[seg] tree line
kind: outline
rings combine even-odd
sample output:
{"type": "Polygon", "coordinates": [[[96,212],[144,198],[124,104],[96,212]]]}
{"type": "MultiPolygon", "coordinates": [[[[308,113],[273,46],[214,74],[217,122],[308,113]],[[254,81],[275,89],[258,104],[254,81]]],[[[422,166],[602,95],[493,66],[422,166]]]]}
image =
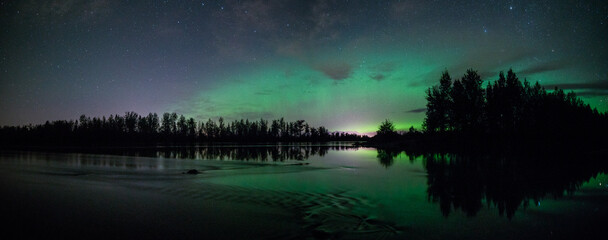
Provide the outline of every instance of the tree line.
{"type": "Polygon", "coordinates": [[[443,73],[438,84],[426,90],[427,108],[426,117],[423,124],[423,131],[428,136],[434,136],[472,137],[510,141],[514,139],[524,139],[538,142],[548,140],[567,143],[580,142],[591,142],[602,139],[608,131],[608,117],[605,113],[601,113],[586,104],[572,92],[566,93],[561,89],[556,88],[548,91],[537,82],[532,86],[526,79],[522,82],[511,69],[505,74],[500,72],[497,80],[488,82],[487,87],[483,88],[481,78],[476,71],[469,69],[463,77],[453,81],[447,70],[443,73]]]}
{"type": "Polygon", "coordinates": [[[289,141],[350,141],[363,140],[364,137],[356,134],[340,132],[331,132],[323,126],[317,127],[311,126],[303,120],[289,122],[282,118],[270,121],[264,119],[256,120],[243,119],[227,122],[221,117],[216,121],[210,119],[200,122],[175,113],[165,113],[160,117],[155,113],[140,115],[134,112],[127,112],[123,115],[113,115],[93,118],[83,115],[77,120],[68,120],[48,121],[44,124],[20,126],[5,126],[0,129],[0,143],[4,145],[70,145],[105,144],[109,145],[169,143],[190,144],[209,142],[266,142],[289,141]]]}
{"type": "Polygon", "coordinates": [[[527,144],[536,147],[540,150],[554,150],[560,147],[589,147],[593,148],[604,147],[605,137],[608,133],[608,115],[590,107],[572,92],[565,93],[562,89],[547,90],[537,82],[532,86],[526,79],[522,82],[511,69],[506,74],[499,72],[497,80],[489,81],[484,89],[482,80],[477,71],[469,69],[463,77],[453,80],[447,71],[443,72],[438,84],[426,90],[427,109],[421,132],[412,127],[408,131],[399,133],[395,129],[394,124],[388,119],[382,122],[370,144],[385,147],[406,147],[412,149],[436,151],[440,149],[447,150],[472,150],[479,151],[481,146],[511,147],[520,147],[527,144]]]}
{"type": "Polygon", "coordinates": [[[506,135],[534,131],[546,132],[552,129],[579,129],[591,126],[596,126],[606,120],[606,114],[600,113],[586,104],[572,92],[566,93],[561,89],[556,88],[552,91],[547,91],[537,81],[533,87],[527,80],[521,81],[512,70],[508,70],[506,78],[503,72],[499,73],[498,80],[488,83],[486,88],[482,88],[482,80],[476,71],[469,69],[461,79],[452,80],[448,72],[443,72],[439,85],[429,88],[426,93],[427,105],[426,117],[423,125],[425,132],[432,133],[439,132],[486,133],[506,135]]]}

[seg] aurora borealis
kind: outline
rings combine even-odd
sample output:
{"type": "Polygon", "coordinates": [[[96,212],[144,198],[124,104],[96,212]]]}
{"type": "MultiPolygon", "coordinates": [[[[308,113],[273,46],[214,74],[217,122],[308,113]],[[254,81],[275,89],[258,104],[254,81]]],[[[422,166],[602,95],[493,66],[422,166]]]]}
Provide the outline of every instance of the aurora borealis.
{"type": "Polygon", "coordinates": [[[2,32],[0,46],[0,125],[17,125],[61,119],[76,119],[79,115],[100,116],[135,111],[141,114],[175,112],[201,120],[222,116],[226,119],[271,119],[283,117],[291,121],[303,118],[313,126],[323,125],[333,131],[373,132],[384,118],[392,119],[399,129],[420,126],[424,117],[424,90],[437,82],[443,70],[448,70],[453,77],[460,77],[468,67],[478,70],[484,80],[495,80],[499,71],[513,68],[520,78],[552,88],[556,86],[576,92],[583,100],[602,111],[608,111],[608,3],[604,1],[351,1],[156,1],[54,0],[50,1],[4,1],[0,3],[2,32]]]}

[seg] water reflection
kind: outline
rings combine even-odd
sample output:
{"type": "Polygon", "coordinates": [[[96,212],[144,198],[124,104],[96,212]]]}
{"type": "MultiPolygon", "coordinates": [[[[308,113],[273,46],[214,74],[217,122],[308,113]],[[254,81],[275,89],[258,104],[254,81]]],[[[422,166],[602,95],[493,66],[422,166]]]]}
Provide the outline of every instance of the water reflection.
{"type": "MultiPolygon", "coordinates": [[[[447,217],[454,211],[461,211],[470,216],[475,216],[484,206],[497,209],[499,214],[511,219],[517,210],[521,208],[525,209],[531,204],[539,204],[542,199],[548,197],[556,198],[573,193],[586,181],[607,169],[606,164],[598,159],[576,155],[557,155],[553,154],[541,155],[511,155],[487,154],[467,155],[448,153],[411,154],[397,149],[377,149],[377,158],[381,166],[388,168],[394,164],[398,156],[408,156],[410,163],[419,160],[427,172],[427,201],[437,203],[443,215],[447,217]]],[[[162,158],[206,159],[269,162],[281,162],[289,160],[303,161],[312,156],[324,156],[330,151],[352,150],[357,148],[347,144],[341,145],[321,145],[302,144],[298,145],[240,146],[214,146],[179,148],[121,149],[113,154],[162,158]]]]}
{"type": "Polygon", "coordinates": [[[327,145],[313,145],[299,144],[296,145],[240,146],[203,146],[181,147],[165,147],[143,148],[107,149],[91,149],[86,152],[91,153],[102,153],[116,155],[142,157],[165,158],[215,160],[226,160],[255,161],[259,162],[276,161],[282,162],[288,160],[305,160],[312,156],[324,156],[330,150],[337,151],[351,149],[355,148],[349,144],[327,145]]]}
{"type": "Polygon", "coordinates": [[[380,164],[386,168],[391,167],[389,166],[393,165],[395,159],[398,155],[402,153],[402,151],[391,149],[377,149],[377,157],[379,161],[380,164]]]}
{"type": "MultiPolygon", "coordinates": [[[[533,155],[513,155],[509,156],[499,155],[470,155],[429,153],[420,155],[406,154],[412,160],[420,158],[428,174],[427,183],[427,194],[428,200],[439,204],[442,214],[446,217],[455,210],[461,210],[469,216],[475,216],[484,206],[497,208],[500,215],[506,215],[510,220],[519,208],[526,208],[531,204],[540,204],[541,199],[545,197],[557,198],[574,193],[582,184],[601,173],[605,173],[607,168],[605,163],[599,159],[572,155],[533,155]]],[[[394,150],[378,149],[378,158],[381,165],[388,167],[402,151],[394,150]]]]}
{"type": "MultiPolygon", "coordinates": [[[[606,173],[607,163],[601,159],[571,155],[510,155],[484,154],[470,155],[439,153],[413,154],[396,149],[377,149],[376,157],[381,168],[391,168],[399,171],[386,171],[373,164],[369,171],[382,170],[382,174],[398,176],[410,174],[399,170],[397,160],[404,160],[399,156],[406,156],[411,161],[422,165],[426,173],[427,198],[429,202],[437,203],[442,214],[447,217],[455,211],[461,211],[470,216],[474,216],[485,207],[496,208],[499,214],[511,219],[517,210],[533,204],[538,205],[543,198],[552,197],[560,197],[574,192],[585,182],[600,173],[606,173]]],[[[217,168],[228,168],[231,163],[219,162],[215,165],[205,164],[196,164],[204,161],[180,161],[174,159],[194,159],[207,160],[269,162],[271,166],[278,165],[294,165],[293,163],[279,164],[289,160],[302,161],[314,156],[324,156],[331,151],[353,150],[357,148],[347,144],[319,145],[301,144],[295,145],[241,146],[167,147],[111,149],[79,149],[77,154],[72,150],[65,150],[71,153],[59,155],[55,153],[25,152],[3,159],[13,159],[20,164],[41,166],[46,172],[53,168],[54,173],[81,174],[110,169],[160,170],[167,169],[176,170],[167,174],[173,177],[181,177],[182,170],[193,168],[203,171],[217,168]]],[[[368,179],[359,177],[348,181],[354,183],[361,181],[384,184],[383,179],[368,179]]],[[[268,170],[280,172],[301,171],[305,168],[275,168],[268,170]]],[[[326,157],[319,161],[343,161],[341,158],[326,157]]],[[[240,175],[258,171],[254,169],[248,172],[244,170],[233,174],[240,175]]],[[[375,156],[358,155],[363,159],[375,156]]],[[[356,163],[357,157],[347,159],[356,163]]],[[[341,162],[334,164],[341,166],[346,164],[341,162]]],[[[319,176],[326,177],[321,172],[319,176]]],[[[359,167],[363,165],[352,165],[359,167]]]]}
{"type": "Polygon", "coordinates": [[[157,169],[174,168],[179,162],[164,160],[181,159],[206,160],[268,162],[302,161],[314,156],[324,156],[330,151],[341,151],[355,148],[350,144],[344,143],[342,144],[320,145],[305,144],[287,145],[274,145],[230,146],[226,145],[216,146],[163,147],[127,148],[89,148],[67,149],[52,149],[52,151],[27,151],[21,152],[11,157],[20,163],[33,165],[42,162],[57,162],[57,152],[67,153],[60,158],[62,164],[76,167],[84,166],[107,167],[129,169],[157,169]],[[139,157],[138,162],[130,157],[139,157]]]}

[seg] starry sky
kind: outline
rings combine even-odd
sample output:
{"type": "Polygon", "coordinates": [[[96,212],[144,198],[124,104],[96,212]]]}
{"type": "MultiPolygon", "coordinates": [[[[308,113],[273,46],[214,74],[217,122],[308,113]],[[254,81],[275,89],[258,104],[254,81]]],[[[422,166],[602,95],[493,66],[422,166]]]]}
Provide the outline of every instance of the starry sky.
{"type": "Polygon", "coordinates": [[[374,132],[381,121],[388,118],[395,122],[398,129],[420,126],[424,118],[424,89],[437,83],[442,71],[448,70],[454,78],[462,76],[467,68],[477,69],[484,80],[495,80],[499,71],[512,68],[519,76],[551,88],[557,86],[575,92],[588,103],[602,111],[608,111],[608,3],[604,1],[413,1],[321,1],[253,0],[197,1],[24,0],[20,1],[0,1],[0,125],[17,125],[63,119],[76,119],[82,114],[100,116],[134,111],[140,114],[174,112],[201,120],[222,116],[229,121],[242,118],[269,119],[284,117],[290,121],[303,119],[315,126],[323,125],[334,131],[374,132]]]}

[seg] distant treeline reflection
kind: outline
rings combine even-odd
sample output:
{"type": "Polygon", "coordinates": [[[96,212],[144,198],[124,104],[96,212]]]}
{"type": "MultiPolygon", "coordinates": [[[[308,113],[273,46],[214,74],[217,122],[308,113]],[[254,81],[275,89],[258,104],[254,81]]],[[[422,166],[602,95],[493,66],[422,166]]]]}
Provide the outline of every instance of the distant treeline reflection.
{"type": "Polygon", "coordinates": [[[606,173],[608,169],[607,163],[598,157],[594,157],[583,155],[557,155],[553,154],[541,155],[496,155],[486,154],[468,155],[449,153],[438,153],[410,154],[400,150],[378,149],[378,157],[380,164],[388,167],[392,165],[396,157],[402,154],[408,157],[411,162],[421,159],[422,163],[428,174],[428,187],[427,192],[428,200],[439,204],[442,212],[446,217],[455,210],[461,210],[469,216],[474,216],[481,210],[484,205],[497,208],[500,215],[506,215],[510,220],[518,208],[526,208],[531,204],[539,204],[542,198],[549,196],[555,198],[571,194],[587,181],[601,173],[606,173]]]}
{"type": "MultiPolygon", "coordinates": [[[[92,148],[64,149],[65,152],[78,152],[100,154],[105,154],[140,157],[165,158],[190,159],[213,160],[229,160],[252,161],[262,162],[271,161],[305,160],[312,156],[323,156],[330,150],[342,150],[353,149],[354,147],[347,143],[337,143],[334,145],[308,145],[304,144],[286,145],[252,146],[247,147],[241,146],[220,146],[182,147],[161,147],[139,148],[92,148]]],[[[57,149],[52,150],[57,151],[57,149]]]]}

